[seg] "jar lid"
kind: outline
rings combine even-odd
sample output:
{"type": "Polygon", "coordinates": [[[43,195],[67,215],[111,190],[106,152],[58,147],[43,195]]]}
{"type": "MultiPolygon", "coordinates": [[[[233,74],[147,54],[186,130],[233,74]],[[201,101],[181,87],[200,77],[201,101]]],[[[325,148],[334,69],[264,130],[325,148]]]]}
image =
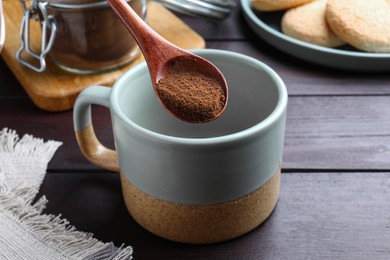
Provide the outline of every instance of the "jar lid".
{"type": "Polygon", "coordinates": [[[101,2],[105,2],[105,0],[46,0],[46,2],[50,3],[67,4],[81,4],[92,3],[101,2]]]}
{"type": "Polygon", "coordinates": [[[109,6],[107,2],[104,0],[46,0],[46,3],[47,1],[49,7],[55,8],[70,9],[95,8],[93,7],[105,7],[109,6]]]}

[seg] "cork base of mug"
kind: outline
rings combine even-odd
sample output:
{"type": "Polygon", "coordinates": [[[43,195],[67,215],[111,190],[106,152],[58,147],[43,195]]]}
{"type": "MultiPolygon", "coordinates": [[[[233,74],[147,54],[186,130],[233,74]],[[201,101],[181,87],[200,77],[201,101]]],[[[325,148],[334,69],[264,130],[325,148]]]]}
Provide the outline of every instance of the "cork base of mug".
{"type": "Polygon", "coordinates": [[[281,169],[279,167],[271,179],[256,191],[248,195],[235,200],[217,204],[207,205],[191,205],[172,203],[155,198],[147,194],[140,190],[127,180],[125,176],[121,173],[121,179],[124,198],[127,208],[134,219],[142,226],[149,231],[161,237],[174,241],[193,244],[204,244],[220,242],[232,239],[240,236],[252,230],[266,220],[273,210],[279,197],[281,169]]]}

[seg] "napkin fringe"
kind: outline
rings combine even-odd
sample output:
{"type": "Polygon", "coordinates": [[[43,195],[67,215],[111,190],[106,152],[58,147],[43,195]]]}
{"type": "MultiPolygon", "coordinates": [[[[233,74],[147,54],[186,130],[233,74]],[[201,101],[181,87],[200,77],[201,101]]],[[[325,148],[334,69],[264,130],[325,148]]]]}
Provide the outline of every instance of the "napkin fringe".
{"type": "Polygon", "coordinates": [[[50,161],[58,147],[62,145],[62,142],[50,140],[46,142],[43,139],[34,137],[31,135],[25,134],[21,140],[16,132],[17,131],[6,128],[3,128],[0,132],[0,153],[5,152],[17,157],[28,156],[38,156],[46,161],[50,161]]]}
{"type": "Polygon", "coordinates": [[[42,214],[48,200],[43,196],[36,200],[35,198],[46,172],[47,164],[51,159],[62,142],[48,141],[26,134],[20,139],[15,130],[4,128],[0,132],[0,224],[8,229],[0,231],[0,247],[4,251],[0,255],[18,256],[18,259],[66,259],[117,260],[132,259],[133,250],[131,246],[125,247],[115,247],[113,243],[104,243],[94,238],[92,233],[83,232],[79,231],[60,215],[57,216],[42,214]],[[20,245],[23,245],[23,250],[19,250],[20,245]]]}
{"type": "Polygon", "coordinates": [[[46,245],[57,254],[67,259],[110,259],[117,260],[132,259],[133,250],[131,246],[123,248],[123,245],[118,248],[112,243],[104,243],[92,237],[92,233],[88,233],[79,231],[60,215],[57,216],[41,214],[46,206],[47,200],[44,195],[34,203],[31,204],[36,194],[36,190],[27,187],[12,189],[5,186],[0,186],[0,215],[3,214],[10,219],[10,223],[18,223],[22,228],[24,233],[28,236],[46,245]]]}

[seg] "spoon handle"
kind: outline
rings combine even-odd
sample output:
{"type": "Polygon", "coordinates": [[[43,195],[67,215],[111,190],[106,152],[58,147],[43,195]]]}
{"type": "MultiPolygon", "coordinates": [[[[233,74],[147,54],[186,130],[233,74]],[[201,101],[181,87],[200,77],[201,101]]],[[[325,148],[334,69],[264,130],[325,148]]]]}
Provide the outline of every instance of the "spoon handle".
{"type": "Polygon", "coordinates": [[[151,78],[156,83],[159,79],[158,73],[165,63],[172,57],[183,55],[185,55],[183,50],[182,50],[165,39],[156,32],[140,18],[137,14],[128,4],[125,0],[106,0],[125,25],[139,46],[144,56],[148,66],[151,78]]]}

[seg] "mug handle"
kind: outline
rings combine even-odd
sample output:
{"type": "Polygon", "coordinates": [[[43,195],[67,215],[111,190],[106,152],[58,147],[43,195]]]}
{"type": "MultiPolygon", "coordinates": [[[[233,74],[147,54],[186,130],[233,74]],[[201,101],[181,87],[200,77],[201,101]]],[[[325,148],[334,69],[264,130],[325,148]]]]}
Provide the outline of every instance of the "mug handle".
{"type": "Polygon", "coordinates": [[[77,141],[81,151],[86,158],[92,163],[105,169],[112,171],[119,172],[119,168],[117,151],[108,148],[101,144],[97,138],[93,128],[91,114],[91,105],[94,104],[106,107],[106,108],[110,109],[110,97],[111,89],[110,87],[96,86],[92,86],[83,90],[79,95],[74,105],[73,114],[74,131],[75,131],[77,141]]]}

